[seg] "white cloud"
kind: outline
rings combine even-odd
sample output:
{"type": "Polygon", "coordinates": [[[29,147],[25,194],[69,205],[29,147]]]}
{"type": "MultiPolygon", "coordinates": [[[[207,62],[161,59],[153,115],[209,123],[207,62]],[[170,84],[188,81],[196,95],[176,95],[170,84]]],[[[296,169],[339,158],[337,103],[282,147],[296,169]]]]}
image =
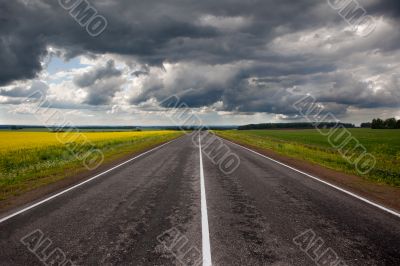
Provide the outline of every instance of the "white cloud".
{"type": "Polygon", "coordinates": [[[250,26],[252,24],[252,20],[250,17],[238,16],[233,17],[223,16],[206,15],[202,15],[198,20],[198,24],[202,25],[203,26],[208,26],[216,28],[223,31],[237,31],[250,26]]]}

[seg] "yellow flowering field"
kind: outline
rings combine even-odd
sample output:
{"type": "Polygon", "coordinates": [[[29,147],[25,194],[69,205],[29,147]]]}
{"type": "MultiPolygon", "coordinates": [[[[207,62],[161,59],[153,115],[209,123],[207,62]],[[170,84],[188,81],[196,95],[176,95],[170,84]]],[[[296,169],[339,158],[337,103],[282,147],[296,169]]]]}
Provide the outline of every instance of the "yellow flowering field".
{"type": "Polygon", "coordinates": [[[120,132],[79,132],[75,131],[67,132],[34,132],[12,131],[0,131],[0,201],[8,198],[47,184],[52,183],[61,179],[84,171],[88,171],[86,161],[93,162],[97,166],[111,161],[127,155],[141,152],[178,137],[184,133],[177,131],[142,131],[120,132]],[[94,155],[101,154],[105,158],[95,162],[91,158],[85,157],[93,151],[97,151],[94,155]]]}
{"type": "Polygon", "coordinates": [[[69,142],[83,142],[88,140],[92,142],[109,140],[138,139],[145,137],[170,135],[172,131],[146,131],[124,132],[78,132],[74,131],[68,132],[30,132],[0,131],[0,152],[4,152],[22,149],[31,148],[44,147],[56,145],[62,145],[69,142]]]}

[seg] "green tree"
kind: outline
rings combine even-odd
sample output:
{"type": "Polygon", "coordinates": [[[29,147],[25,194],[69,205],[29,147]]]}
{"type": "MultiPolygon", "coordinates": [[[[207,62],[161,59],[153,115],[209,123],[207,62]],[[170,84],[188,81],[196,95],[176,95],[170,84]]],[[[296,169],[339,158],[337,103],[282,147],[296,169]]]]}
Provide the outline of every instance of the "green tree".
{"type": "Polygon", "coordinates": [[[382,119],[378,118],[377,119],[373,119],[372,123],[371,128],[376,129],[383,129],[384,127],[384,121],[382,119]]]}
{"type": "Polygon", "coordinates": [[[397,122],[395,118],[388,118],[390,119],[386,119],[384,122],[384,127],[388,129],[394,129],[396,128],[396,124],[397,122]]]}
{"type": "Polygon", "coordinates": [[[365,123],[361,123],[360,127],[363,128],[371,128],[371,124],[373,123],[367,122],[365,123]]]}

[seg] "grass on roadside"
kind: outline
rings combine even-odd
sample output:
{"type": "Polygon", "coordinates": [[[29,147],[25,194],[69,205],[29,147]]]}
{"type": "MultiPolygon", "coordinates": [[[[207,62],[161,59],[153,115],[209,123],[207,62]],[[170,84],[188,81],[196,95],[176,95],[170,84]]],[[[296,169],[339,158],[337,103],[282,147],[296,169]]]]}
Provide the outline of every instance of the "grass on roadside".
{"type": "MultiPolygon", "coordinates": [[[[345,160],[335,148],[331,147],[326,136],[321,135],[317,130],[248,130],[242,131],[233,130],[229,131],[217,131],[216,134],[236,142],[259,148],[272,150],[282,155],[307,161],[314,163],[336,170],[351,174],[360,175],[356,170],[355,166],[345,160]]],[[[350,129],[351,134],[368,150],[366,151],[376,157],[377,162],[374,168],[367,174],[362,177],[378,182],[386,183],[395,186],[400,186],[400,130],[350,129]]]]}
{"type": "Polygon", "coordinates": [[[47,132],[7,132],[0,132],[0,201],[10,197],[59,180],[72,175],[77,174],[85,170],[83,163],[71,151],[75,150],[67,147],[69,145],[77,145],[79,148],[79,153],[84,153],[98,148],[104,155],[106,163],[126,155],[140,152],[180,136],[182,132],[172,131],[119,132],[83,133],[74,133],[68,134],[68,138],[74,140],[66,145],[64,141],[61,142],[56,138],[64,135],[60,134],[47,132]]]}

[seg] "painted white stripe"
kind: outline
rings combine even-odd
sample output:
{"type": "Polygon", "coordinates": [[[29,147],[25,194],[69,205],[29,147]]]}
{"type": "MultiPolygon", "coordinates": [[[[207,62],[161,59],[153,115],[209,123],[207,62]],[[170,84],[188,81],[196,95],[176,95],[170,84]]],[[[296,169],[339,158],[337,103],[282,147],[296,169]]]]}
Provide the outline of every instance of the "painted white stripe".
{"type": "Polygon", "coordinates": [[[200,168],[200,172],[201,194],[201,205],[202,227],[202,246],[203,262],[203,266],[208,266],[212,265],[210,244],[209,233],[208,217],[207,210],[206,196],[205,185],[204,176],[203,165],[202,154],[201,141],[200,134],[199,137],[199,146],[200,168]]]}
{"type": "Polygon", "coordinates": [[[290,166],[259,153],[241,145],[228,140],[224,139],[226,141],[249,151],[267,159],[281,165],[286,167],[292,170],[302,174],[308,177],[318,181],[324,184],[342,192],[346,194],[356,198],[364,202],[382,210],[400,218],[400,213],[385,207],[381,205],[371,201],[367,199],[349,191],[332,184],[319,178],[302,171],[290,166]]]}
{"type": "Polygon", "coordinates": [[[61,195],[66,193],[91,181],[124,165],[146,154],[156,150],[179,139],[180,138],[177,138],[154,148],[138,155],[133,158],[130,159],[99,174],[88,179],[80,183],[62,191],[43,200],[24,208],[7,216],[0,219],[0,223],[2,223],[18,215],[36,207],[61,195]]]}

